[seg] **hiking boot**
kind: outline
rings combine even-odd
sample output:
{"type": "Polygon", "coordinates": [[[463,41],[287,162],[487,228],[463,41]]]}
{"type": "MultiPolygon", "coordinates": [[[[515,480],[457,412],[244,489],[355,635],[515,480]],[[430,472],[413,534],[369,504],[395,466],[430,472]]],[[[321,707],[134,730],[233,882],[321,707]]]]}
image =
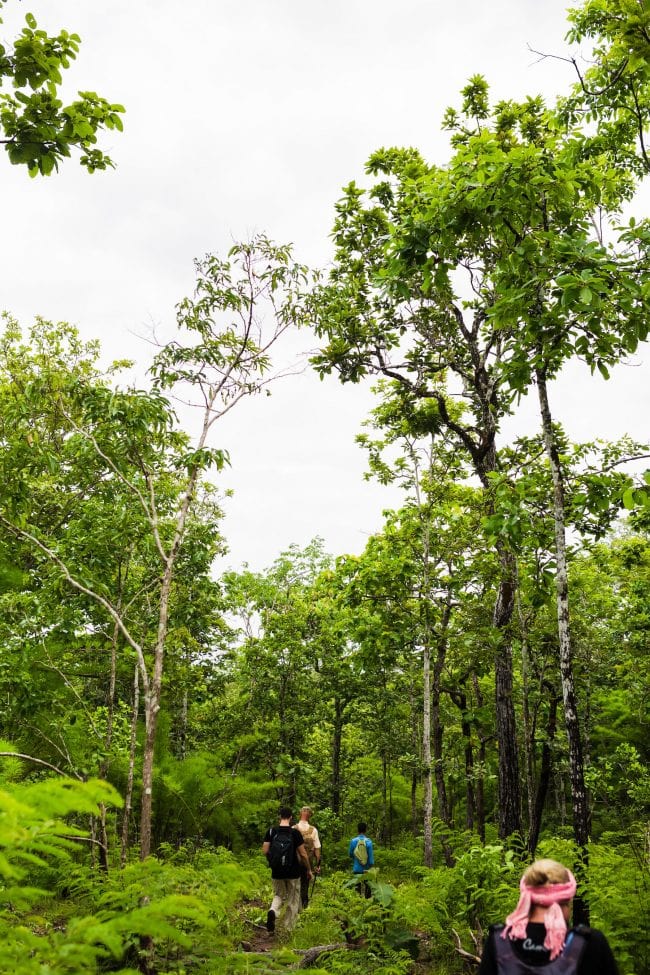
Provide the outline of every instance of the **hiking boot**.
{"type": "Polygon", "coordinates": [[[266,928],[269,933],[273,933],[275,929],[275,922],[276,916],[274,911],[270,909],[267,914],[266,928]]]}

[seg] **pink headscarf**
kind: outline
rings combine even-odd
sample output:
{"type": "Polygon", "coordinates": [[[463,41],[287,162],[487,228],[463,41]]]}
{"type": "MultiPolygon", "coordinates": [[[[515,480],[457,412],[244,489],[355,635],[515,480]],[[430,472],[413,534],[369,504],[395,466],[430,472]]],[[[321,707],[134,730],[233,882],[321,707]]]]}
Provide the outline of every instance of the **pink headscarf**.
{"type": "Polygon", "coordinates": [[[536,887],[532,887],[525,884],[523,877],[520,882],[520,899],[515,909],[506,919],[506,926],[501,935],[502,938],[521,939],[526,938],[526,927],[532,906],[536,904],[549,907],[544,916],[546,932],[544,946],[550,950],[550,960],[554,960],[561,952],[564,946],[567,926],[559,903],[569,901],[576,893],[576,881],[571,871],[567,871],[569,878],[565,883],[555,883],[536,887]]]}

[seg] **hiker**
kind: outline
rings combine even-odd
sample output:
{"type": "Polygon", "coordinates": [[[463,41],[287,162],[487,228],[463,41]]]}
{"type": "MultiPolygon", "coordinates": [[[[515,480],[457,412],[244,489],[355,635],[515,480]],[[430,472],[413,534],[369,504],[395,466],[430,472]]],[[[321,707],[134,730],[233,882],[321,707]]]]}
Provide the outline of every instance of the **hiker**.
{"type": "Polygon", "coordinates": [[[279,811],[279,826],[268,829],[263,839],[262,850],[271,868],[272,885],[274,896],[267,916],[266,927],[270,934],[274,932],[278,915],[284,903],[283,925],[289,932],[294,925],[300,909],[300,886],[301,866],[306,870],[308,881],[312,876],[311,868],[302,836],[291,824],[292,810],[284,805],[279,811]]]}
{"type": "MultiPolygon", "coordinates": [[[[321,869],[321,844],[317,828],[310,824],[309,820],[313,812],[309,806],[303,806],[300,811],[300,818],[295,826],[302,836],[313,874],[318,875],[321,869]]],[[[300,886],[301,908],[307,908],[309,899],[309,878],[304,868],[301,871],[301,882],[300,886]]]]}
{"type": "Polygon", "coordinates": [[[365,822],[358,822],[358,835],[352,838],[349,845],[349,855],[352,860],[354,874],[359,876],[359,881],[357,885],[358,892],[367,898],[371,898],[371,890],[367,883],[362,876],[370,867],[374,866],[374,854],[372,841],[367,837],[365,832],[367,827],[365,822]]]}
{"type": "Polygon", "coordinates": [[[617,975],[617,967],[610,946],[602,932],[581,925],[568,929],[572,900],[576,891],[576,881],[571,871],[553,859],[540,859],[527,868],[520,881],[520,898],[516,908],[506,919],[505,925],[492,925],[485,942],[478,975],[524,975],[528,973],[568,975],[617,975]]]}

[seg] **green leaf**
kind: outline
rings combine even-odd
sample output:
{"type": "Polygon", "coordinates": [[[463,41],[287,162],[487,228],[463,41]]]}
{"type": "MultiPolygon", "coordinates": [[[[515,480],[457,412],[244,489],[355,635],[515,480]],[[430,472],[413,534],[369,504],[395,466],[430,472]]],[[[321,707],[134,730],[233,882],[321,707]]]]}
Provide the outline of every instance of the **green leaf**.
{"type": "Polygon", "coordinates": [[[628,488],[624,493],[622,499],[623,505],[627,510],[632,510],[636,507],[635,498],[635,493],[633,488],[628,488]]]}

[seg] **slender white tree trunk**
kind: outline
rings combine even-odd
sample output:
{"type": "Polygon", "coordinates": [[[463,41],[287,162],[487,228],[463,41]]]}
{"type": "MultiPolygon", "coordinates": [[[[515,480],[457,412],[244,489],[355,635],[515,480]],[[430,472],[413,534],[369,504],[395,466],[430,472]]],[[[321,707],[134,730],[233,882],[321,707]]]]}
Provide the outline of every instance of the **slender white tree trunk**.
{"type": "Polygon", "coordinates": [[[588,809],[585,783],[582,744],[573,671],[569,605],[569,589],[566,544],[565,509],[563,476],[554,434],[548,398],[546,378],[542,370],[538,368],[536,377],[545,445],[550,465],[553,484],[553,503],[557,570],[556,575],[556,594],[561,677],[565,720],[569,749],[569,758],[573,811],[574,837],[580,848],[585,848],[588,842],[588,809]]]}
{"type": "Polygon", "coordinates": [[[137,745],[137,727],[139,715],[139,682],[140,676],[138,663],[134,669],[133,696],[133,703],[131,725],[128,774],[124,800],[124,812],[122,824],[121,847],[120,861],[122,868],[125,866],[129,843],[128,843],[132,805],[134,780],[135,776],[135,761],[137,745]]]}

